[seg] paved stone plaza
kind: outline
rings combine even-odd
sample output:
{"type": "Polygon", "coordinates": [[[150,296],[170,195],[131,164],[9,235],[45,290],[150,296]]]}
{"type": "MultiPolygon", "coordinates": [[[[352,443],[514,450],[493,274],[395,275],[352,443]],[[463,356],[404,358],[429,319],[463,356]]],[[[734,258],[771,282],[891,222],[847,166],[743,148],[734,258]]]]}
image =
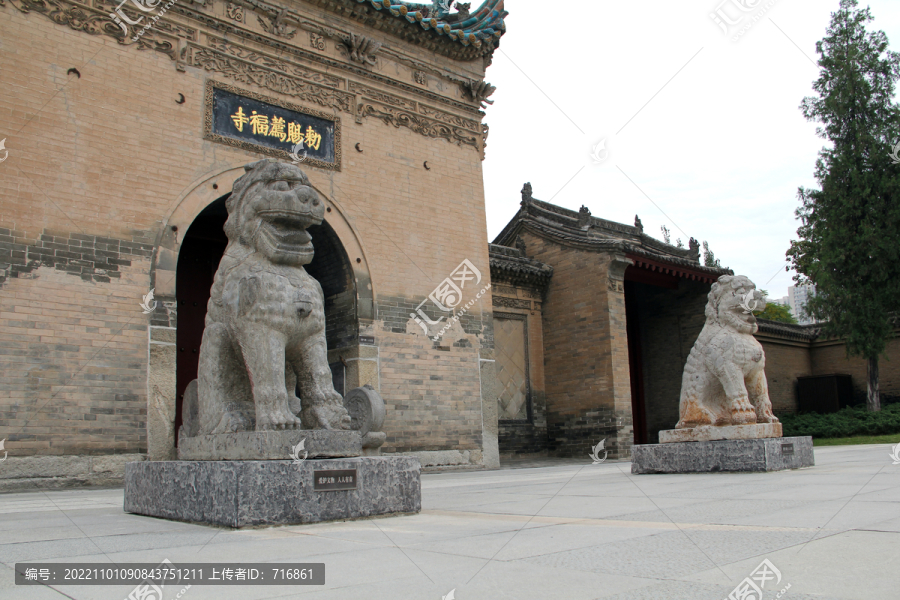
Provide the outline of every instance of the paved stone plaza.
{"type": "MultiPolygon", "coordinates": [[[[780,585],[766,584],[765,599],[770,600],[789,584],[786,599],[888,599],[900,597],[900,465],[892,465],[889,445],[816,448],[816,466],[806,470],[747,474],[631,475],[628,462],[552,461],[518,461],[501,471],[453,472],[423,475],[423,509],[420,515],[323,524],[233,531],[124,514],[122,489],[7,494],[0,497],[0,598],[124,599],[133,586],[44,588],[13,585],[13,563],[26,561],[151,562],[325,562],[326,586],[192,587],[181,595],[188,600],[220,598],[440,599],[454,589],[456,600],[506,598],[511,599],[722,600],[766,558],[783,574],[780,585]]],[[[165,599],[175,598],[180,590],[167,587],[165,599]]]]}

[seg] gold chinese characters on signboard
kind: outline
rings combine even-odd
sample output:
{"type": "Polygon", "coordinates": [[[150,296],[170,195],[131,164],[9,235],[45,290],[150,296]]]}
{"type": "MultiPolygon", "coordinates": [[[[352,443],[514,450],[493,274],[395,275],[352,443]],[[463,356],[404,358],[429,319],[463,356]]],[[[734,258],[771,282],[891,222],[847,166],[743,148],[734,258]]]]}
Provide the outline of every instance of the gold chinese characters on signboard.
{"type": "Polygon", "coordinates": [[[318,150],[322,140],[322,135],[315,131],[310,124],[304,133],[302,125],[294,122],[286,123],[282,117],[261,115],[254,109],[249,116],[244,112],[243,107],[239,106],[237,111],[230,116],[238,132],[243,132],[246,124],[252,128],[253,135],[265,136],[278,138],[282,142],[289,142],[293,144],[305,144],[306,148],[318,150]]]}

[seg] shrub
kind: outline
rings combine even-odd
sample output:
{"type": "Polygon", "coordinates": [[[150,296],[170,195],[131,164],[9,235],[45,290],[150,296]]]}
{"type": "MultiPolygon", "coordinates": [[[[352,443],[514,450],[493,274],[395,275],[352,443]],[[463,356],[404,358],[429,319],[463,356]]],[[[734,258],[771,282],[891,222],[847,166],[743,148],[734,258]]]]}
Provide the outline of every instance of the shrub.
{"type": "Polygon", "coordinates": [[[818,438],[834,438],[864,435],[873,436],[900,433],[900,403],[894,402],[884,405],[880,412],[870,412],[863,406],[847,407],[834,413],[824,414],[813,413],[779,415],[783,428],[783,435],[787,437],[796,436],[812,436],[818,438]]]}

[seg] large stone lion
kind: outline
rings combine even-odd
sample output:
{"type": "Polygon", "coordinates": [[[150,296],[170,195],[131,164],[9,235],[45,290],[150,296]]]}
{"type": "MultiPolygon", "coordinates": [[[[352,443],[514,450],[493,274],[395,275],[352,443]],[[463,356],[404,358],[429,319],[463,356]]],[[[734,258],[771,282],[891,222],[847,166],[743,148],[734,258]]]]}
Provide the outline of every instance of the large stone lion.
{"type": "Polygon", "coordinates": [[[324,299],[320,284],[302,268],[313,260],[314,250],[306,228],[323,221],[324,205],[302,170],[291,164],[263,160],[245,166],[246,173],[236,181],[226,205],[229,216],[224,228],[229,241],[213,282],[199,358],[199,375],[196,390],[198,408],[196,434],[210,434],[248,430],[311,429],[350,429],[350,418],[340,395],[334,390],[326,351],[324,299]]]}
{"type": "Polygon", "coordinates": [[[706,322],[688,358],[683,375],[680,403],[680,419],[676,428],[691,428],[704,425],[722,426],[761,423],[777,423],[768,394],[763,349],[753,335],[759,329],[752,310],[762,310],[765,306],[765,298],[747,277],[723,275],[712,286],[705,311],[706,322]]]}

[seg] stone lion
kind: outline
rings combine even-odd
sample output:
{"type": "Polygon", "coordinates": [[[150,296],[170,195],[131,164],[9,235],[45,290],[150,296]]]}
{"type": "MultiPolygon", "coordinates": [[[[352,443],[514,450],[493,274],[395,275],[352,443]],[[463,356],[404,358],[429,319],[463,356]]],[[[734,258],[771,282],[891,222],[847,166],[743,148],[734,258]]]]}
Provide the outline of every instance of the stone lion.
{"type": "Polygon", "coordinates": [[[680,402],[680,420],[675,428],[690,428],[705,425],[719,426],[779,422],[773,414],[768,393],[763,349],[753,335],[759,329],[752,311],[765,309],[765,298],[747,277],[723,275],[712,286],[705,311],[706,322],[690,353],[684,369],[680,402]]]}
{"type": "Polygon", "coordinates": [[[245,166],[246,173],[236,181],[226,205],[229,216],[224,228],[229,241],[217,271],[211,293],[199,357],[199,374],[196,390],[199,435],[249,430],[308,429],[350,429],[350,416],[342,404],[342,397],[334,390],[326,351],[324,298],[320,284],[302,268],[313,260],[314,250],[306,228],[323,220],[325,206],[303,172],[296,166],[264,159],[245,166]]]}

